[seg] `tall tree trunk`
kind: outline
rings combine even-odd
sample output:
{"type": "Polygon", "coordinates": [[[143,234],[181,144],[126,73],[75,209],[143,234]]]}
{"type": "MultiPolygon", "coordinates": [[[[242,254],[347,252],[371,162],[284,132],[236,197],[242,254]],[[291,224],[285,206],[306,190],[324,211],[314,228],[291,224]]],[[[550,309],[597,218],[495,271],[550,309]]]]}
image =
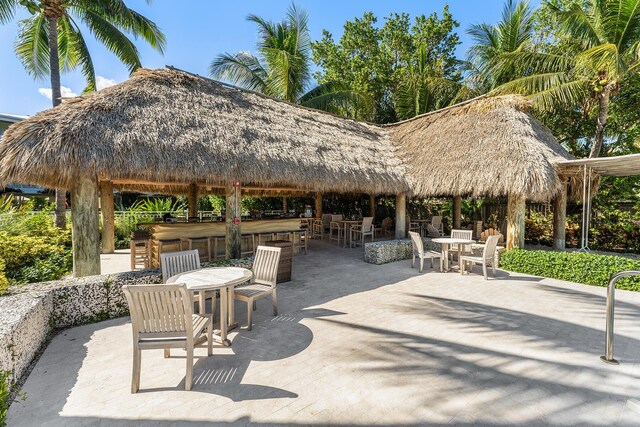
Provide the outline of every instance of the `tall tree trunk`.
{"type": "MultiPolygon", "coordinates": [[[[54,108],[62,102],[61,97],[61,90],[58,47],[58,19],[54,17],[47,17],[49,29],[48,34],[48,38],[50,65],[50,71],[52,95],[52,101],[54,108]]],[[[57,188],[55,191],[55,198],[56,202],[55,211],[55,224],[57,228],[66,229],[66,189],[57,188]]]]}
{"type": "Polygon", "coordinates": [[[589,158],[593,158],[598,157],[601,151],[603,144],[605,127],[607,122],[609,104],[611,92],[611,85],[606,85],[603,90],[598,99],[598,113],[595,136],[589,158]]]}

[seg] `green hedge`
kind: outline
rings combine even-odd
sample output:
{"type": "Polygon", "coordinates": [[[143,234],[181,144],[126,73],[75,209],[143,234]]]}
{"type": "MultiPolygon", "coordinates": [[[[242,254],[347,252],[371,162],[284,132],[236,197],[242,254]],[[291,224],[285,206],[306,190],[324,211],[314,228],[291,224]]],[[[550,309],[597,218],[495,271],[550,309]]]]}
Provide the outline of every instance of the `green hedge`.
{"type": "MultiPolygon", "coordinates": [[[[640,261],[617,256],[613,256],[576,252],[561,252],[514,249],[503,253],[500,258],[500,264],[505,270],[538,276],[598,286],[607,286],[611,275],[624,270],[640,270],[640,261]]],[[[640,291],[640,278],[623,278],[617,283],[616,288],[636,291],[640,291]]]]}

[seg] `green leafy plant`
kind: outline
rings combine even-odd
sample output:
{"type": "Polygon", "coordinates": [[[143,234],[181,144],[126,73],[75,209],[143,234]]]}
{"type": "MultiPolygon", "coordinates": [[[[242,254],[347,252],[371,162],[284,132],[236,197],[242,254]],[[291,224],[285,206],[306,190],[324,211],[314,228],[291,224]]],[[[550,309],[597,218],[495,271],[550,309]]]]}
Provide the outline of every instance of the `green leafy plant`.
{"type": "MultiPolygon", "coordinates": [[[[518,249],[514,249],[503,253],[500,257],[500,264],[505,270],[538,276],[551,278],[597,286],[607,286],[609,280],[612,275],[624,270],[640,270],[640,261],[622,257],[580,252],[535,251],[518,249]]],[[[640,278],[624,278],[618,282],[617,288],[636,291],[640,291],[640,278]]]]}
{"type": "Polygon", "coordinates": [[[183,199],[163,198],[147,198],[149,199],[140,200],[133,205],[131,209],[132,211],[141,213],[150,212],[174,212],[185,211],[187,208],[187,203],[183,199]]]}

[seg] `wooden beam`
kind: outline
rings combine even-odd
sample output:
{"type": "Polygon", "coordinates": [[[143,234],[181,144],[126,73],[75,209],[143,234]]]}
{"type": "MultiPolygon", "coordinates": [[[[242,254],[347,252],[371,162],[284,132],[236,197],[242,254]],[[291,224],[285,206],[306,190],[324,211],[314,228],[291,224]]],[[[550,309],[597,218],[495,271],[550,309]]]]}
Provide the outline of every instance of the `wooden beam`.
{"type": "Polygon", "coordinates": [[[553,249],[558,250],[564,250],[566,246],[566,218],[567,196],[567,188],[568,184],[565,180],[562,184],[560,193],[553,199],[553,249]]]}
{"type": "Polygon", "coordinates": [[[75,179],[71,188],[72,235],[73,253],[73,276],[82,277],[100,274],[100,242],[98,200],[98,183],[95,177],[82,176],[75,179]]]}
{"type": "Polygon", "coordinates": [[[110,181],[104,181],[100,183],[100,207],[102,218],[102,239],[101,241],[102,253],[107,254],[115,253],[115,213],[113,185],[110,181]]]}
{"type": "Polygon", "coordinates": [[[237,182],[232,185],[228,186],[226,190],[226,221],[225,234],[226,248],[225,253],[227,259],[235,259],[241,257],[241,192],[240,183],[237,182]]]}
{"type": "Polygon", "coordinates": [[[376,199],[374,194],[370,194],[369,199],[369,216],[374,217],[375,220],[376,208],[376,199]]]}
{"type": "Polygon", "coordinates": [[[282,198],[283,200],[283,212],[286,214],[288,211],[288,200],[286,196],[282,198]]]}
{"type": "Polygon", "coordinates": [[[318,192],[315,195],[315,217],[319,219],[322,218],[323,211],[322,210],[322,205],[323,197],[322,193],[318,192]]]}
{"type": "Polygon", "coordinates": [[[524,248],[525,238],[525,224],[526,204],[526,200],[524,196],[510,194],[508,197],[507,216],[507,238],[506,249],[509,250],[515,248],[524,248]]]}
{"type": "Polygon", "coordinates": [[[198,208],[197,203],[198,205],[198,186],[194,183],[190,183],[188,190],[188,217],[197,217],[198,208]]]}
{"type": "Polygon", "coordinates": [[[395,216],[395,235],[396,239],[402,239],[406,237],[406,196],[405,192],[400,194],[396,195],[395,216]]]}
{"type": "Polygon", "coordinates": [[[460,196],[454,196],[453,201],[453,228],[456,229],[460,229],[461,227],[461,209],[462,197],[460,196]]]}
{"type": "MultiPolygon", "coordinates": [[[[113,185],[131,185],[154,186],[160,187],[169,186],[187,187],[193,183],[189,182],[155,181],[146,180],[124,179],[112,179],[113,185]]],[[[302,193],[308,194],[313,192],[314,190],[310,189],[282,186],[264,186],[250,184],[242,187],[243,191],[264,191],[302,193]]],[[[226,189],[226,185],[221,183],[214,184],[210,183],[196,182],[195,184],[199,187],[213,188],[226,189]]]]}

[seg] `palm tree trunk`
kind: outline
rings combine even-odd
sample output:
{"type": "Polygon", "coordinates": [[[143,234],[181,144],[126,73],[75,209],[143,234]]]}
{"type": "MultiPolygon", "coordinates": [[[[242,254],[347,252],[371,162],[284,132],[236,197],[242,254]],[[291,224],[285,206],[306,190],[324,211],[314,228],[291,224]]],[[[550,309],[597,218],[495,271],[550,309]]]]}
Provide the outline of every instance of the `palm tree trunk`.
{"type": "MultiPolygon", "coordinates": [[[[54,17],[48,17],[48,24],[49,28],[48,35],[49,54],[50,64],[50,71],[52,95],[52,102],[54,107],[58,106],[62,102],[61,95],[61,88],[59,62],[58,43],[58,19],[54,17]]],[[[57,228],[66,229],[66,190],[59,188],[55,190],[55,224],[57,228]]]]}
{"type": "Polygon", "coordinates": [[[598,100],[598,113],[595,136],[589,158],[593,158],[598,157],[601,151],[603,145],[605,128],[607,121],[609,104],[611,92],[611,86],[606,84],[598,100]]]}

